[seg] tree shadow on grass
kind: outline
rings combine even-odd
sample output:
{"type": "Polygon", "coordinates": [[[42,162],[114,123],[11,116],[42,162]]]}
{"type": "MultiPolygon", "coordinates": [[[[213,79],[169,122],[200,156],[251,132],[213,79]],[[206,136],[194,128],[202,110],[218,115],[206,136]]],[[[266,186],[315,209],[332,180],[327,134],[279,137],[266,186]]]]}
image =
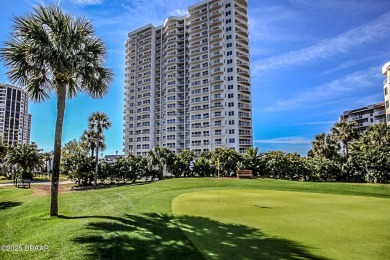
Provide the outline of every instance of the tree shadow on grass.
{"type": "Polygon", "coordinates": [[[6,201],[4,202],[0,202],[0,210],[4,210],[14,207],[22,205],[22,202],[6,201]]]}
{"type": "Polygon", "coordinates": [[[293,241],[267,236],[259,230],[242,225],[227,224],[201,217],[185,216],[175,217],[162,214],[146,214],[144,215],[127,215],[123,217],[100,216],[70,217],[60,216],[65,219],[80,218],[101,218],[102,220],[87,224],[87,229],[84,235],[74,238],[73,242],[88,246],[85,258],[94,259],[212,259],[312,259],[321,260],[326,259],[309,253],[308,248],[293,241]]]}

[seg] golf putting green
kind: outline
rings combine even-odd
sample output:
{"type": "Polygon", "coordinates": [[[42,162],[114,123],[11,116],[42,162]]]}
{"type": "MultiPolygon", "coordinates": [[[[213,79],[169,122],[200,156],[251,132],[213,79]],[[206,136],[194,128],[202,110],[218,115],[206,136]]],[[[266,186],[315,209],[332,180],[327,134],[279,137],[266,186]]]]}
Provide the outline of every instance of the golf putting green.
{"type": "Polygon", "coordinates": [[[390,199],[356,196],[336,195],[312,193],[258,190],[236,190],[217,190],[187,193],[181,195],[175,198],[172,205],[173,214],[177,217],[180,227],[196,247],[209,259],[230,259],[235,256],[243,259],[387,259],[390,246],[390,199]]]}

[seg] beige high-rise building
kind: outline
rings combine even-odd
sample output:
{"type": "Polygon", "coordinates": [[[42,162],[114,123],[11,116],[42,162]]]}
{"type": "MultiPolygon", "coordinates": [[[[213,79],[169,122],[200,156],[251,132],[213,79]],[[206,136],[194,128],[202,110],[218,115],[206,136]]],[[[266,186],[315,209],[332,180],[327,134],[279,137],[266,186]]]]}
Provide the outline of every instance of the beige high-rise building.
{"type": "Polygon", "coordinates": [[[386,79],[384,81],[384,95],[385,103],[386,117],[387,125],[389,125],[390,126],[390,85],[390,62],[387,62],[382,68],[382,73],[385,78],[386,76],[386,79]]]}
{"type": "Polygon", "coordinates": [[[354,121],[356,122],[356,129],[362,132],[366,131],[370,126],[377,124],[386,122],[385,115],[385,106],[384,101],[380,103],[367,105],[367,106],[359,108],[352,110],[344,111],[342,115],[340,116],[339,120],[354,121]]]}
{"type": "Polygon", "coordinates": [[[13,145],[18,144],[26,144],[30,143],[31,119],[31,114],[28,113],[28,99],[26,94],[21,88],[13,86],[6,84],[0,84],[0,142],[7,144],[13,145]]]}
{"type": "Polygon", "coordinates": [[[247,6],[247,0],[207,0],[188,7],[188,15],[181,17],[169,17],[162,26],[155,27],[150,24],[129,33],[126,43],[125,103],[124,116],[124,152],[143,155],[156,146],[167,147],[176,153],[184,149],[192,150],[197,153],[214,150],[219,147],[229,147],[243,154],[252,144],[252,121],[249,46],[247,6]]]}

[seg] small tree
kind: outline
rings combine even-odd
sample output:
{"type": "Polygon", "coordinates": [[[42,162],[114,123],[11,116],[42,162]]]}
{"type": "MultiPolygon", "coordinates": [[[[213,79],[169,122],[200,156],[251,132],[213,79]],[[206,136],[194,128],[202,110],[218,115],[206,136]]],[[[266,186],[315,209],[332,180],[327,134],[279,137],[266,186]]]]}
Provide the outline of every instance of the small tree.
{"type": "Polygon", "coordinates": [[[362,176],[367,182],[380,183],[386,183],[390,181],[390,127],[385,124],[376,124],[378,125],[371,126],[351,147],[350,157],[357,175],[362,176]]]}
{"type": "Polygon", "coordinates": [[[62,150],[62,156],[61,165],[62,173],[69,176],[69,178],[76,181],[80,185],[86,185],[91,184],[93,177],[93,159],[89,157],[86,149],[82,145],[80,141],[72,140],[64,145],[64,147],[62,150]]]}
{"type": "Polygon", "coordinates": [[[268,151],[270,152],[266,152],[262,158],[263,161],[264,159],[265,165],[265,170],[266,174],[268,177],[279,178],[285,178],[288,174],[289,165],[284,152],[280,151],[268,151]]]}
{"type": "Polygon", "coordinates": [[[172,157],[172,153],[168,148],[164,147],[156,146],[148,153],[148,157],[150,165],[158,172],[159,178],[161,180],[164,178],[163,173],[164,173],[164,169],[168,168],[167,167],[168,162],[170,161],[172,157]]]}
{"type": "Polygon", "coordinates": [[[221,172],[223,176],[230,176],[231,174],[235,174],[235,172],[237,168],[237,163],[242,159],[240,155],[234,149],[228,148],[216,148],[212,154],[212,155],[211,159],[214,166],[218,164],[217,163],[219,160],[221,172]]]}
{"type": "Polygon", "coordinates": [[[14,146],[10,146],[7,154],[5,157],[5,161],[7,166],[18,165],[22,170],[22,178],[32,178],[32,170],[36,167],[40,167],[40,168],[44,167],[44,156],[39,153],[36,143],[31,144],[23,144],[14,146]]]}
{"type": "Polygon", "coordinates": [[[350,121],[342,120],[344,121],[337,122],[331,129],[331,131],[336,140],[341,142],[343,145],[343,153],[345,157],[348,157],[349,153],[349,143],[353,140],[358,138],[359,137],[359,133],[355,128],[357,123],[354,121],[350,121]]]}
{"type": "Polygon", "coordinates": [[[251,169],[254,176],[258,176],[261,172],[261,169],[265,167],[264,166],[262,163],[261,156],[263,155],[259,152],[259,148],[257,147],[253,147],[255,148],[249,148],[243,156],[243,167],[246,169],[251,169]]]}
{"type": "Polygon", "coordinates": [[[103,150],[105,147],[103,131],[111,127],[111,123],[108,117],[105,113],[99,112],[93,112],[88,119],[89,124],[88,127],[92,134],[90,136],[90,142],[93,143],[94,141],[94,148],[96,152],[95,161],[95,167],[94,184],[95,188],[97,184],[98,172],[98,161],[99,149],[103,150]]]}

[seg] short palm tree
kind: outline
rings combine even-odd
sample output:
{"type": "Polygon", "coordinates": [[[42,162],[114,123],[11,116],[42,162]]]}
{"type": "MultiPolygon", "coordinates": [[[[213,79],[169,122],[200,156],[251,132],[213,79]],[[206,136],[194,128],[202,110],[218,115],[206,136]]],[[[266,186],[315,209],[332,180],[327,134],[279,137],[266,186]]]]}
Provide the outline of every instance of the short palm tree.
{"type": "Polygon", "coordinates": [[[96,153],[95,160],[96,161],[95,168],[94,186],[96,187],[97,183],[98,167],[98,157],[99,149],[105,149],[103,130],[105,130],[111,127],[111,123],[108,117],[105,113],[99,112],[93,112],[88,119],[89,125],[88,124],[89,132],[90,130],[93,134],[91,137],[92,142],[95,142],[95,145],[94,145],[96,153]]]}
{"type": "Polygon", "coordinates": [[[88,151],[90,151],[90,155],[91,157],[94,156],[95,152],[95,149],[97,141],[96,139],[97,139],[96,133],[93,129],[89,129],[84,131],[80,138],[81,143],[82,147],[88,151]]]}
{"type": "Polygon", "coordinates": [[[386,123],[380,123],[382,124],[378,124],[370,126],[363,136],[363,140],[365,144],[368,144],[378,146],[382,146],[389,145],[390,143],[390,127],[385,124],[386,123]]]}
{"type": "Polygon", "coordinates": [[[159,175],[159,179],[162,180],[164,176],[164,168],[166,168],[167,164],[170,160],[171,155],[172,153],[168,148],[164,147],[157,146],[148,152],[148,156],[150,164],[155,168],[156,168],[159,175]]]}
{"type": "Polygon", "coordinates": [[[313,141],[312,142],[312,147],[310,151],[309,152],[309,156],[314,157],[321,157],[330,159],[334,159],[337,155],[340,148],[340,146],[337,141],[335,137],[335,136],[323,133],[316,135],[313,141]]]}
{"type": "Polygon", "coordinates": [[[251,169],[254,175],[257,176],[258,172],[259,173],[261,161],[261,154],[259,151],[259,147],[251,147],[246,150],[246,154],[244,154],[244,160],[245,164],[240,167],[244,167],[241,169],[251,169]]]}
{"type": "Polygon", "coordinates": [[[335,124],[331,129],[331,131],[336,140],[341,142],[343,145],[344,156],[348,157],[348,146],[350,141],[359,137],[359,133],[355,128],[357,123],[354,121],[348,121],[344,120],[336,123],[335,124]]]}
{"type": "Polygon", "coordinates": [[[44,167],[44,158],[43,154],[40,154],[35,144],[22,144],[15,146],[10,146],[7,154],[5,157],[5,161],[7,166],[11,166],[15,165],[19,166],[22,170],[22,178],[31,178],[31,172],[34,168],[39,167],[41,168],[44,167]]]}
{"type": "Polygon", "coordinates": [[[11,81],[24,87],[31,99],[39,102],[49,98],[52,91],[57,95],[57,115],[55,133],[50,215],[58,216],[58,191],[60,167],[62,132],[66,100],[76,96],[78,92],[84,92],[95,98],[102,97],[108,90],[109,85],[113,78],[113,74],[111,70],[104,67],[104,61],[106,57],[106,49],[104,43],[95,34],[92,23],[83,18],[75,18],[64,12],[58,7],[53,5],[46,6],[40,5],[35,7],[33,13],[25,16],[14,18],[13,32],[0,51],[0,56],[9,69],[8,74],[11,81]]]}

